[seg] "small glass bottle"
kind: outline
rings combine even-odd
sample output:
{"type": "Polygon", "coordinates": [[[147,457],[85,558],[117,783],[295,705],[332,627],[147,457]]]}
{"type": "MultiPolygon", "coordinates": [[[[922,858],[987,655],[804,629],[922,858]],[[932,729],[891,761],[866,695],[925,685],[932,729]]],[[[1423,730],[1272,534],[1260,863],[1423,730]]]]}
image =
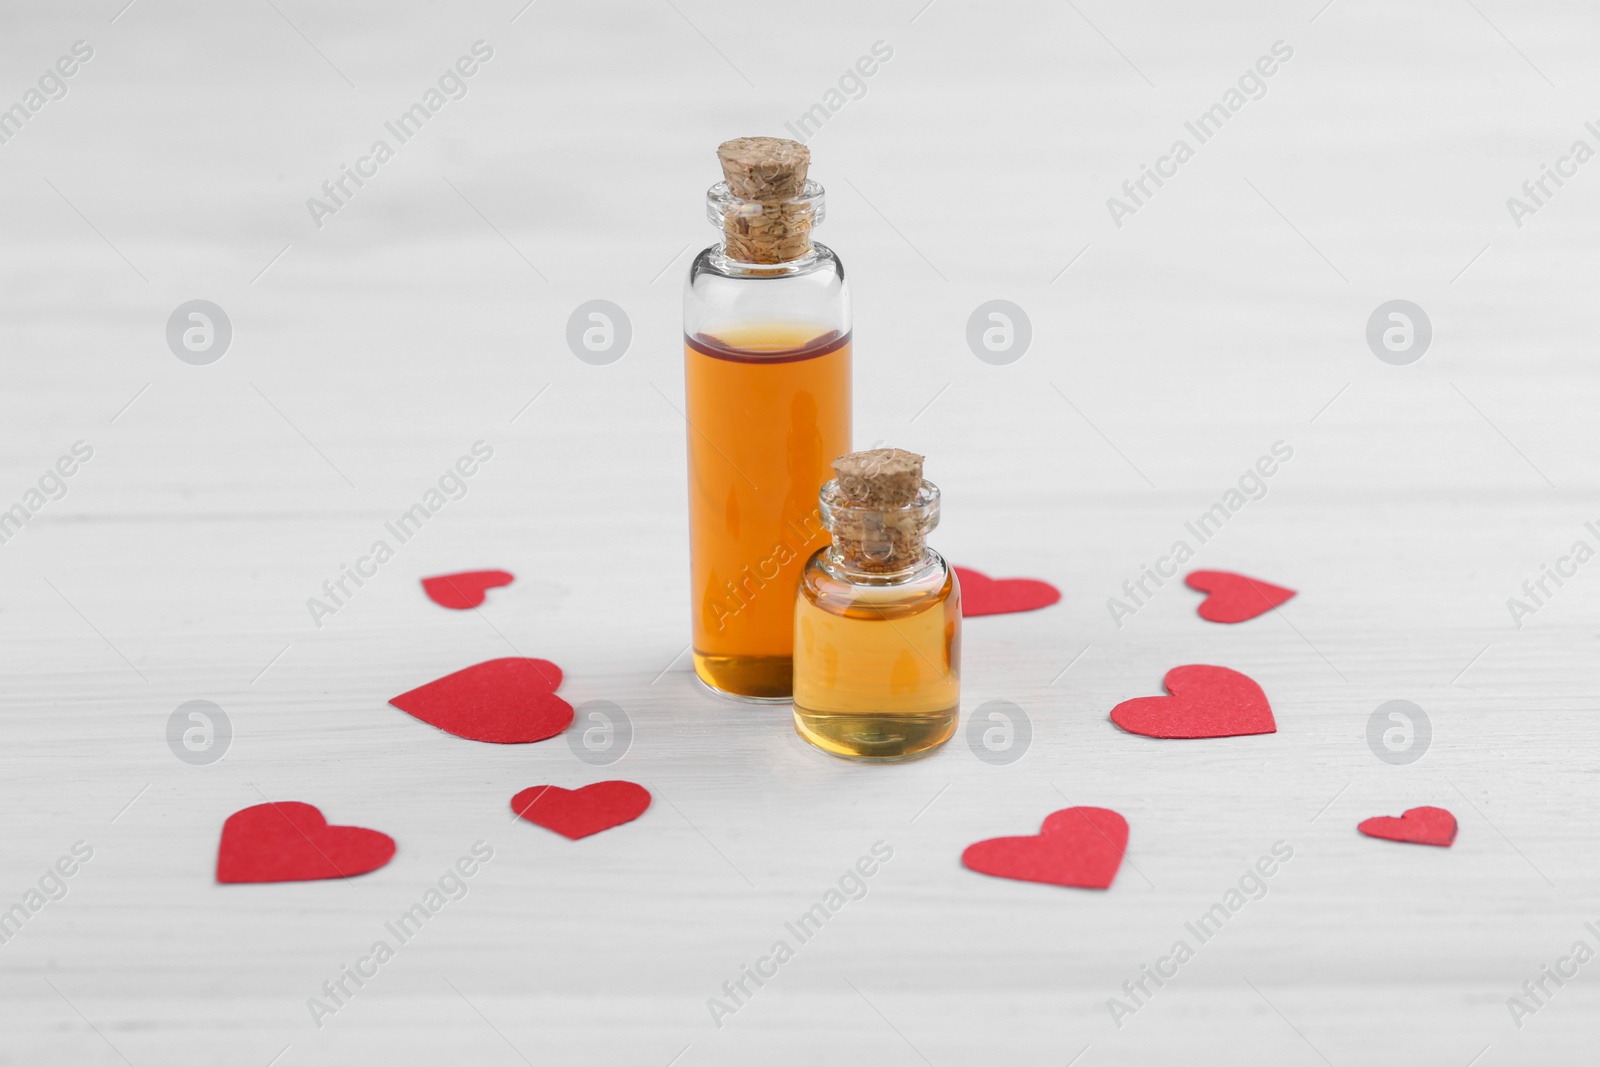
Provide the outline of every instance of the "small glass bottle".
{"type": "Polygon", "coordinates": [[[793,597],[805,559],[828,538],[815,504],[818,490],[830,475],[829,462],[851,448],[851,309],[841,263],[830,249],[811,240],[811,231],[823,218],[823,189],[808,178],[809,151],[797,142],[774,138],[739,138],[718,147],[725,179],[707,193],[708,215],[723,237],[693,260],[684,294],[685,367],[690,517],[692,648],[697,678],[716,692],[756,702],[788,703],[792,694],[793,597]]]}
{"type": "Polygon", "coordinates": [[[833,542],[810,557],[801,578],[794,608],[794,723],[800,735],[824,751],[865,762],[905,760],[934,751],[954,734],[959,717],[960,591],[955,572],[926,543],[926,534],[938,524],[941,493],[921,476],[922,456],[896,449],[880,449],[843,456],[833,464],[839,475],[820,490],[820,511],[833,542]]]}

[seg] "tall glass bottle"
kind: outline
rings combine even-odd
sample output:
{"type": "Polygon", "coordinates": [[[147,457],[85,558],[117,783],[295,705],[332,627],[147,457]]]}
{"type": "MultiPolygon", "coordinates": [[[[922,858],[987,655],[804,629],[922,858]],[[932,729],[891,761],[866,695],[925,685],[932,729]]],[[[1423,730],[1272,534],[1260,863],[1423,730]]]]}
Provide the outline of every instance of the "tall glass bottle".
{"type": "Polygon", "coordinates": [[[793,606],[798,579],[807,558],[828,539],[816,502],[833,458],[851,450],[851,325],[849,300],[842,265],[834,252],[809,237],[823,216],[823,189],[806,178],[810,154],[802,144],[774,138],[739,138],[718,148],[725,179],[707,192],[708,215],[723,237],[693,260],[685,290],[684,307],[694,669],[701,681],[717,692],[754,701],[784,703],[792,696],[793,606]]]}

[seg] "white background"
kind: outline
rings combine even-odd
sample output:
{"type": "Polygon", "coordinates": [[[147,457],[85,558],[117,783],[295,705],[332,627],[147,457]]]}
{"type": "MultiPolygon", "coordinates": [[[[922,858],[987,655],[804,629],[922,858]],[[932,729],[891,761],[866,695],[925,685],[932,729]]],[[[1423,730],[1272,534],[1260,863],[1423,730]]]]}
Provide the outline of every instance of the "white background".
{"type": "Polygon", "coordinates": [[[1590,162],[1519,229],[1505,203],[1600,118],[1596,10],[1574,2],[1030,3],[509,3],[318,5],[302,1],[11,3],[0,36],[0,104],[10,105],[77,39],[95,54],[0,152],[0,507],[10,507],[79,439],[95,455],[0,553],[0,905],[9,906],[80,839],[95,856],[0,952],[0,1064],[742,1064],[1545,1063],[1592,1048],[1600,963],[1590,963],[1518,1029],[1505,1002],[1600,922],[1598,563],[1588,563],[1518,629],[1506,602],[1581,537],[1596,549],[1594,236],[1600,216],[1600,162],[1590,162]],[[856,305],[855,438],[923,451],[946,504],[935,547],[966,567],[1051,580],[1065,599],[1044,612],[968,620],[963,710],[1007,699],[1031,719],[1032,747],[1009,767],[977,760],[964,737],[914,765],[860,768],[807,749],[778,712],[713,699],[690,677],[679,295],[723,138],[784,130],[881,39],[894,55],[809,141],[829,212],[819,236],[846,260],[856,305]],[[632,718],[633,748],[610,768],[580,762],[564,738],[509,748],[454,739],[386,705],[388,697],[475,661],[516,653],[558,661],[568,701],[612,700],[632,718]],[[212,872],[222,819],[265,798],[315,803],[331,820],[390,832],[400,851],[384,870],[349,882],[218,887],[212,872]],[[1105,604],[1279,440],[1295,454],[1194,562],[1239,569],[1302,591],[1281,612],[1232,628],[1197,619],[1198,596],[1173,581],[1119,629],[1105,604]],[[1116,808],[1132,825],[1127,863],[1105,894],[988,879],[958,865],[971,841],[1027,832],[1069,802],[1116,808]],[[1106,712],[1192,662],[1235,666],[1263,684],[1279,719],[1272,737],[1164,743],[1119,733],[1106,712]],[[335,1016],[314,1027],[306,1003],[480,838],[496,858],[335,1016]],[[576,844],[507,817],[516,790],[618,777],[645,783],[657,801],[640,821],[576,844]],[[895,859],[735,1016],[714,1027],[707,1002],[880,839],[895,859]],[[1279,840],[1295,858],[1136,1015],[1115,1026],[1106,1004],[1279,840]],[[479,439],[495,458],[320,629],[306,604],[479,439]],[[494,58],[336,214],[314,226],[306,203],[481,38],[494,58]],[[1280,39],[1294,56],[1137,214],[1115,227],[1105,204],[1280,39]],[[1019,363],[991,367],[967,349],[966,317],[993,297],[1025,307],[1035,336],[1019,363]],[[569,313],[596,297],[626,308],[634,341],[612,366],[580,363],[563,339],[569,313]],[[1433,746],[1409,767],[1380,761],[1365,741],[1369,715],[1389,699],[1414,700],[1432,719],[1433,746]],[[1396,297],[1425,308],[1435,339],[1419,363],[1386,365],[1364,343],[1367,316],[1396,297]],[[166,347],[168,314],[195,297],[224,307],[235,337],[220,362],[191,367],[166,347]],[[167,717],[194,698],[224,707],[235,737],[220,763],[190,767],[167,748],[167,717]],[[1449,851],[1371,841],[1354,824],[1421,803],[1454,810],[1461,834],[1449,851]],[[517,573],[479,612],[447,612],[422,597],[419,577],[481,566],[517,573]]]}

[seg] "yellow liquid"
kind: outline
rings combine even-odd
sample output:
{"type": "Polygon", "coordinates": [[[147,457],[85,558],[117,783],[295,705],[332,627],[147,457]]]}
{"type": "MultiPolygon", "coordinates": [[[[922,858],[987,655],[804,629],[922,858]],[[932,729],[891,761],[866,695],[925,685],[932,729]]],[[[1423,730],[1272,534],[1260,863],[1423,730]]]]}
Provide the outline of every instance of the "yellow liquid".
{"type": "Polygon", "coordinates": [[[814,560],[806,569],[795,604],[794,721],[800,735],[823,750],[848,758],[879,761],[911,759],[936,749],[954,734],[959,717],[960,593],[953,571],[948,571],[942,584],[917,583],[913,588],[852,585],[830,578],[814,560]]]}
{"type": "Polygon", "coordinates": [[[792,693],[793,602],[800,573],[811,553],[829,540],[818,513],[818,491],[832,475],[832,459],[850,452],[850,336],[792,324],[763,324],[685,339],[690,495],[691,576],[694,668],[699,678],[714,690],[748,699],[787,703],[792,693]]]}

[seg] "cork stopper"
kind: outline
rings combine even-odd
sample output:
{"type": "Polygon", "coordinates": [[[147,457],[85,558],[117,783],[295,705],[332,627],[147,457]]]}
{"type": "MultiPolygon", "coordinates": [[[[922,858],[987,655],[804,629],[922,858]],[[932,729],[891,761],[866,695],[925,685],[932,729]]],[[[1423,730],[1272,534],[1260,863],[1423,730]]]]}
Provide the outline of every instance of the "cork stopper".
{"type": "Polygon", "coordinates": [[[717,154],[731,193],[741,199],[766,203],[792,199],[800,196],[804,188],[810,161],[809,149],[795,141],[770,137],[742,137],[725,142],[719,146],[717,154]]]}
{"type": "Polygon", "coordinates": [[[925,457],[897,448],[881,448],[851,453],[838,458],[832,463],[846,504],[853,507],[900,508],[912,503],[923,484],[922,467],[925,457]]]}
{"type": "Polygon", "coordinates": [[[926,555],[926,536],[938,520],[938,490],[922,478],[923,456],[893,447],[852,453],[836,459],[833,464],[837,477],[822,493],[837,560],[855,570],[882,573],[901,571],[918,564],[926,555]]]}
{"type": "Polygon", "coordinates": [[[809,235],[813,222],[813,204],[805,197],[810,157],[809,149],[796,141],[770,137],[741,137],[722,143],[717,152],[730,195],[738,202],[723,214],[723,227],[726,238],[726,256],[743,263],[781,263],[800,258],[812,249],[809,235]]]}

